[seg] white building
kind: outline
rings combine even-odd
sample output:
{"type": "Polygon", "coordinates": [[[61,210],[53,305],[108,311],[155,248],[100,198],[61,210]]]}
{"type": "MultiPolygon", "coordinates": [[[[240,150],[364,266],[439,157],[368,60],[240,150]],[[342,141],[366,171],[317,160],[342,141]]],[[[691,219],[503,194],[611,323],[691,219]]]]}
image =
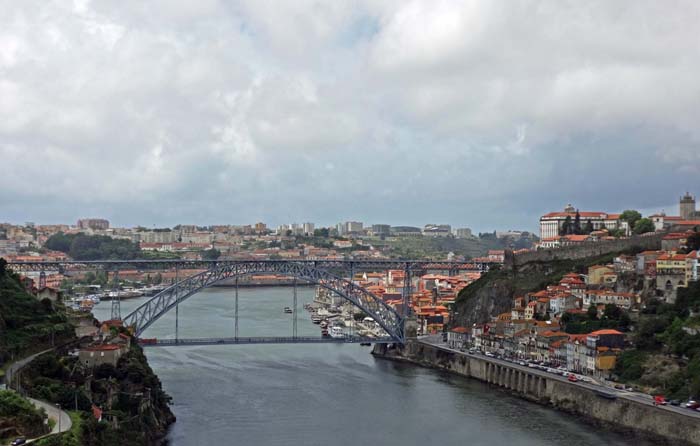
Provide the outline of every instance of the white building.
{"type": "MultiPolygon", "coordinates": [[[[568,217],[573,225],[577,212],[569,203],[563,212],[553,212],[543,215],[540,219],[540,238],[544,240],[558,237],[568,217]]],[[[611,230],[622,229],[626,235],[630,234],[629,223],[620,219],[620,214],[610,214],[603,212],[593,212],[584,211],[578,212],[582,229],[590,220],[594,230],[606,229],[611,230]]]]}
{"type": "Polygon", "coordinates": [[[308,222],[304,223],[303,224],[303,233],[309,235],[313,235],[315,227],[314,223],[308,222]]]}

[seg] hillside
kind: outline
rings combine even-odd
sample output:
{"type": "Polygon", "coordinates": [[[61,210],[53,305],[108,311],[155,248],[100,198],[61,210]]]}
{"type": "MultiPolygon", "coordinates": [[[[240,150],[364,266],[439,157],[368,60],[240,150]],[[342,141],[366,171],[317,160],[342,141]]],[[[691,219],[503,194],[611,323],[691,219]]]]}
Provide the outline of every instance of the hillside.
{"type": "Polygon", "coordinates": [[[11,439],[21,436],[31,438],[39,436],[48,432],[48,428],[44,423],[46,416],[43,410],[38,410],[28,401],[11,391],[3,391],[0,391],[0,440],[4,445],[6,440],[11,439]]]}
{"type": "Polygon", "coordinates": [[[570,272],[585,273],[588,267],[597,264],[610,262],[615,254],[606,255],[576,260],[559,260],[548,262],[531,262],[515,270],[492,270],[461,291],[456,299],[454,309],[457,314],[453,324],[469,326],[475,323],[487,322],[491,317],[510,310],[515,296],[544,289],[548,285],[556,283],[566,274],[570,272]]]}
{"type": "MultiPolygon", "coordinates": [[[[51,437],[39,443],[43,446],[75,446],[79,445],[111,446],[146,446],[158,444],[166,433],[168,425],[175,421],[169,407],[170,397],[163,391],[160,381],[150,367],[140,347],[134,344],[120,359],[116,367],[104,365],[91,369],[84,368],[75,356],[68,355],[64,346],[36,358],[22,370],[20,384],[29,396],[75,410],[74,416],[79,417],[80,422],[74,432],[51,437]],[[93,405],[104,409],[104,421],[98,421],[92,414],[93,405]]],[[[0,364],[5,365],[12,361],[75,339],[74,328],[68,321],[62,304],[53,304],[47,300],[39,301],[25,291],[16,275],[6,270],[4,260],[0,260],[0,364]]],[[[21,399],[5,397],[5,392],[0,392],[0,439],[3,432],[8,436],[19,434],[30,436],[43,433],[43,420],[21,399]]]]}
{"type": "Polygon", "coordinates": [[[68,321],[62,310],[48,300],[39,301],[25,291],[15,274],[5,270],[5,261],[0,258],[0,369],[14,357],[21,357],[73,339],[74,333],[74,328],[68,321]]]}

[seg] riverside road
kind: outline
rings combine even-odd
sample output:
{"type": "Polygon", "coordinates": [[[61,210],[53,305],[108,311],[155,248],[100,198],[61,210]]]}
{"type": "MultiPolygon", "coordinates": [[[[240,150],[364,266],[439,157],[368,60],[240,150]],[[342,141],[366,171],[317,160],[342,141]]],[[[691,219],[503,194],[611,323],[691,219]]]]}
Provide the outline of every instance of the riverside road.
{"type": "MultiPolygon", "coordinates": [[[[505,366],[528,373],[563,382],[569,385],[573,385],[583,387],[598,392],[648,405],[654,405],[653,397],[649,395],[637,392],[615,389],[614,387],[580,381],[576,382],[569,381],[564,376],[521,365],[516,362],[486,356],[482,354],[465,352],[448,347],[442,340],[440,335],[420,337],[419,342],[447,351],[461,355],[483,359],[493,363],[505,366]]],[[[686,416],[694,418],[700,419],[700,412],[683,407],[677,406],[668,405],[664,406],[656,406],[661,410],[666,410],[686,416]]]]}

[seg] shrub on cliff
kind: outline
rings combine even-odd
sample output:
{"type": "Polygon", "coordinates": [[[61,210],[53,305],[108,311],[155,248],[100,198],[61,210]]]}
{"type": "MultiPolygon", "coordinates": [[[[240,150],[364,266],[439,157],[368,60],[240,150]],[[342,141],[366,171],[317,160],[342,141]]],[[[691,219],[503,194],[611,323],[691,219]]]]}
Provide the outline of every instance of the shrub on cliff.
{"type": "Polygon", "coordinates": [[[4,390],[0,392],[0,424],[4,427],[3,431],[9,436],[23,435],[29,437],[34,437],[39,436],[47,432],[44,422],[46,415],[43,410],[38,410],[29,402],[14,392],[4,390]]]}

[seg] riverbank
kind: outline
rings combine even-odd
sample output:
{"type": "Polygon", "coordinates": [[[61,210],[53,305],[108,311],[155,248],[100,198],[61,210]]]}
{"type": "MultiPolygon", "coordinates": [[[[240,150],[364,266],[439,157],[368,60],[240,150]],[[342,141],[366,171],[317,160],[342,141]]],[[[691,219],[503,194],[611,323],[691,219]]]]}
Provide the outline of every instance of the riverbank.
{"type": "Polygon", "coordinates": [[[645,402],[619,396],[615,391],[607,391],[599,387],[582,383],[570,383],[564,378],[483,356],[472,355],[418,341],[409,341],[404,347],[393,348],[383,345],[375,345],[372,354],[376,357],[439,369],[492,384],[520,397],[564,411],[590,423],[637,437],[650,440],[657,444],[700,446],[700,423],[693,413],[684,414],[652,406],[651,401],[645,402]]]}

